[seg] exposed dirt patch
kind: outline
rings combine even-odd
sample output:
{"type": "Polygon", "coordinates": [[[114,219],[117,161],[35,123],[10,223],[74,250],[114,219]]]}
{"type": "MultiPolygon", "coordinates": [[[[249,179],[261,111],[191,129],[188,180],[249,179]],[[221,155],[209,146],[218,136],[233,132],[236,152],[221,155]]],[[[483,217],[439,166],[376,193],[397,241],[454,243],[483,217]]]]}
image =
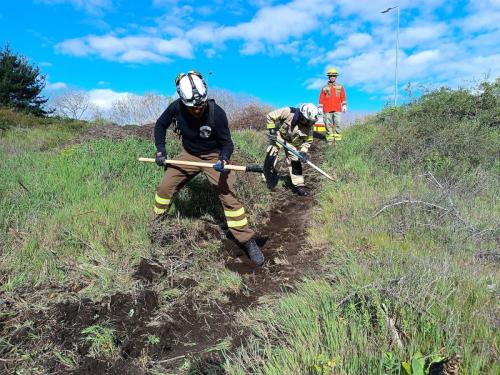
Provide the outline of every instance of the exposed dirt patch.
{"type": "Polygon", "coordinates": [[[84,132],[75,142],[80,143],[94,139],[111,139],[116,140],[128,138],[138,138],[150,140],[153,140],[154,124],[148,124],[141,126],[129,125],[125,126],[115,125],[104,125],[93,127],[84,132]]]}

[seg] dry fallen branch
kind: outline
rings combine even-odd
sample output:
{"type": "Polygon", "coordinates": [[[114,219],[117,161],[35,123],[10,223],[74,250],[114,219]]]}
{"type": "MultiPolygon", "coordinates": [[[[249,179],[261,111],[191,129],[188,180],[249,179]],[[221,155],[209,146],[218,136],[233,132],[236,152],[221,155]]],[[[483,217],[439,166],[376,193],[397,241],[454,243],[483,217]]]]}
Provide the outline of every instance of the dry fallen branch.
{"type": "Polygon", "coordinates": [[[385,304],[382,303],[382,309],[385,315],[385,317],[388,329],[391,339],[391,343],[396,345],[399,349],[403,349],[404,347],[403,343],[399,335],[399,333],[395,325],[394,319],[391,317],[385,304]]]}
{"type": "Polygon", "coordinates": [[[406,199],[407,200],[403,200],[389,204],[387,204],[381,208],[372,215],[372,218],[374,218],[384,211],[389,208],[406,204],[413,204],[422,205],[433,208],[442,210],[447,212],[451,211],[442,206],[424,201],[420,200],[416,200],[406,199]]]}

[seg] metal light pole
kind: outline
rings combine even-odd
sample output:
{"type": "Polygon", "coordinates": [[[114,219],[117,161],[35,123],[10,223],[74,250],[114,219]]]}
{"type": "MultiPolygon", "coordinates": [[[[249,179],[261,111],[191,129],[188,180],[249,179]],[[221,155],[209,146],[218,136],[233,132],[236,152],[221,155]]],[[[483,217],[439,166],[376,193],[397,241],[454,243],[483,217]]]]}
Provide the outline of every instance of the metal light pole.
{"type": "Polygon", "coordinates": [[[394,106],[397,106],[398,86],[398,59],[399,43],[399,39],[400,17],[400,8],[398,4],[397,6],[391,7],[381,12],[382,13],[387,13],[392,10],[397,8],[397,22],[396,43],[396,56],[395,73],[395,77],[394,98],[394,106]]]}

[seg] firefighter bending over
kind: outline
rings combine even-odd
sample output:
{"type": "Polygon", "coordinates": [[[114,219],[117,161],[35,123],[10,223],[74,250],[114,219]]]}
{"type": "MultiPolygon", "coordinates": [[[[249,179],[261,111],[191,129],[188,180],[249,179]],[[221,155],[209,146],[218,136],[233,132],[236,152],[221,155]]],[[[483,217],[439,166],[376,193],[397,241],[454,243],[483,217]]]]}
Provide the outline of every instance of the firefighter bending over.
{"type": "MultiPolygon", "coordinates": [[[[313,141],[313,126],[318,118],[318,109],[313,103],[306,103],[297,107],[284,107],[271,112],[267,116],[267,128],[269,133],[270,145],[267,150],[266,160],[265,164],[274,159],[274,165],[276,162],[277,156],[281,147],[276,141],[276,139],[294,148],[306,161],[308,151],[313,141]]],[[[287,163],[289,167],[289,171],[292,187],[295,193],[300,196],[305,196],[310,195],[305,188],[304,178],[302,172],[302,164],[298,157],[284,149],[287,163]]]]}

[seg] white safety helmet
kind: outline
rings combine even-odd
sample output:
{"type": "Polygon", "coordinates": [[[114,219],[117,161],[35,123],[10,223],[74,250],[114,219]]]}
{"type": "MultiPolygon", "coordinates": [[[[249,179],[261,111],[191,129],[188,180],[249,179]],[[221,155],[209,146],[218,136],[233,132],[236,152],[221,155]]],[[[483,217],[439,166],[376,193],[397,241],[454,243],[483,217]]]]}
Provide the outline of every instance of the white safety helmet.
{"type": "Polygon", "coordinates": [[[303,117],[310,122],[316,122],[318,119],[319,115],[319,111],[317,107],[314,104],[310,103],[305,103],[301,105],[300,106],[300,111],[303,117]]]}
{"type": "Polygon", "coordinates": [[[207,86],[205,81],[200,73],[192,70],[187,73],[188,74],[180,73],[175,80],[176,88],[177,92],[182,102],[187,106],[201,106],[206,102],[207,98],[207,86]]]}

